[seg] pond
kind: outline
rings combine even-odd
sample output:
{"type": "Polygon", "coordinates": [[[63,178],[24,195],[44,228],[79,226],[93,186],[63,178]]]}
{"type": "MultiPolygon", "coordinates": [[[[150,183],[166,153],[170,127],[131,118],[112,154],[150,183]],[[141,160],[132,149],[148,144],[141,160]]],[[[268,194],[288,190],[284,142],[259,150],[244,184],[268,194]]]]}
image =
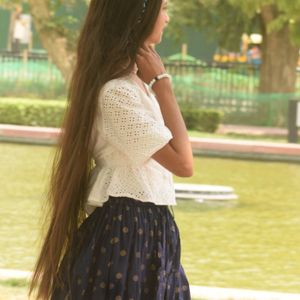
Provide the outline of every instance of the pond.
{"type": "MultiPolygon", "coordinates": [[[[180,200],[174,209],[175,217],[181,233],[182,253],[182,263],[192,285],[244,288],[300,293],[300,191],[299,187],[300,177],[300,165],[270,162],[260,162],[199,157],[195,161],[195,175],[187,179],[175,178],[175,182],[224,185],[232,186],[240,198],[234,201],[197,203],[191,200],[180,200]]],[[[53,149],[49,147],[9,144],[1,143],[0,148],[0,178],[1,182],[0,199],[0,268],[14,268],[28,270],[33,266],[39,243],[39,230],[42,222],[41,207],[53,149]]]]}
{"type": "Polygon", "coordinates": [[[221,159],[197,158],[195,162],[195,173],[193,178],[183,180],[176,177],[176,181],[194,183],[224,185],[232,186],[240,198],[234,201],[197,203],[193,201],[180,201],[175,210],[175,217],[181,230],[182,240],[182,261],[192,283],[200,285],[245,288],[267,290],[293,292],[300,292],[300,183],[300,165],[292,164],[221,159]]]}

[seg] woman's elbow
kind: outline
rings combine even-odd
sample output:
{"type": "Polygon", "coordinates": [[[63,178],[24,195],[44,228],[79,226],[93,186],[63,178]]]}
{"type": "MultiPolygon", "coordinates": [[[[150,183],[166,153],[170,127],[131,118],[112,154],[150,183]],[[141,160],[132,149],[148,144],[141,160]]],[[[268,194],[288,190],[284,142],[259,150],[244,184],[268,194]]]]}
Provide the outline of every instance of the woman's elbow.
{"type": "Polygon", "coordinates": [[[194,170],[193,169],[193,164],[182,164],[176,171],[175,175],[179,177],[192,177],[193,175],[194,170]]]}

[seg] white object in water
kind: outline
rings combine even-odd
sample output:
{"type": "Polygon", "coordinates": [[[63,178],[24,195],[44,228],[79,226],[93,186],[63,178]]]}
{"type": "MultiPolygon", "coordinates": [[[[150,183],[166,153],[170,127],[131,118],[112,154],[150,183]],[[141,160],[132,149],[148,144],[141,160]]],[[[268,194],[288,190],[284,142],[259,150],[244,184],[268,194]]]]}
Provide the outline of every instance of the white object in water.
{"type": "Polygon", "coordinates": [[[193,199],[198,202],[202,202],[206,200],[234,200],[239,198],[235,193],[233,187],[223,186],[212,185],[190,184],[175,184],[175,188],[176,198],[181,199],[193,199]]]}

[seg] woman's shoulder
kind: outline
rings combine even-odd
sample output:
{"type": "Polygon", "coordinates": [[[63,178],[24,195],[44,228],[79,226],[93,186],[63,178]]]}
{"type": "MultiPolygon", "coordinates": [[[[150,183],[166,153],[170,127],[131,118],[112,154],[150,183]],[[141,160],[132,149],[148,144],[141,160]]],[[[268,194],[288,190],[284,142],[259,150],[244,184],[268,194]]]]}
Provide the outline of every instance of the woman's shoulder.
{"type": "Polygon", "coordinates": [[[140,99],[138,91],[135,86],[131,79],[125,76],[123,77],[122,77],[110,80],[104,84],[100,92],[100,99],[102,99],[102,102],[109,102],[114,100],[118,100],[119,104],[123,103],[130,104],[134,104],[140,103],[140,99]]]}
{"type": "Polygon", "coordinates": [[[134,85],[130,79],[129,76],[126,76],[117,78],[107,81],[103,86],[102,89],[103,92],[121,90],[128,91],[134,93],[136,92],[135,86],[134,85]]]}

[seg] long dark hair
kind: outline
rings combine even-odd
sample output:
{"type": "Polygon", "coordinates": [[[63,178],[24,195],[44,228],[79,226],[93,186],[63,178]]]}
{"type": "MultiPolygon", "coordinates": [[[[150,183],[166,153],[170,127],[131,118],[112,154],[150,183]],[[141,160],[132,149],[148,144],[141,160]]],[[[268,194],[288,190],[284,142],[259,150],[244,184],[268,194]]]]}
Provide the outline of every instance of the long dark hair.
{"type": "Polygon", "coordinates": [[[72,243],[76,231],[85,217],[84,209],[92,160],[91,149],[93,123],[96,115],[98,98],[101,89],[106,82],[112,79],[127,75],[132,71],[138,49],[152,32],[163,0],[91,0],[86,18],[78,40],[76,63],[70,84],[68,96],[68,104],[58,148],[54,159],[48,195],[49,213],[49,220],[46,233],[38,260],[35,267],[30,287],[29,294],[37,287],[36,299],[51,299],[53,287],[60,279],[58,273],[62,258],[72,243]]]}

